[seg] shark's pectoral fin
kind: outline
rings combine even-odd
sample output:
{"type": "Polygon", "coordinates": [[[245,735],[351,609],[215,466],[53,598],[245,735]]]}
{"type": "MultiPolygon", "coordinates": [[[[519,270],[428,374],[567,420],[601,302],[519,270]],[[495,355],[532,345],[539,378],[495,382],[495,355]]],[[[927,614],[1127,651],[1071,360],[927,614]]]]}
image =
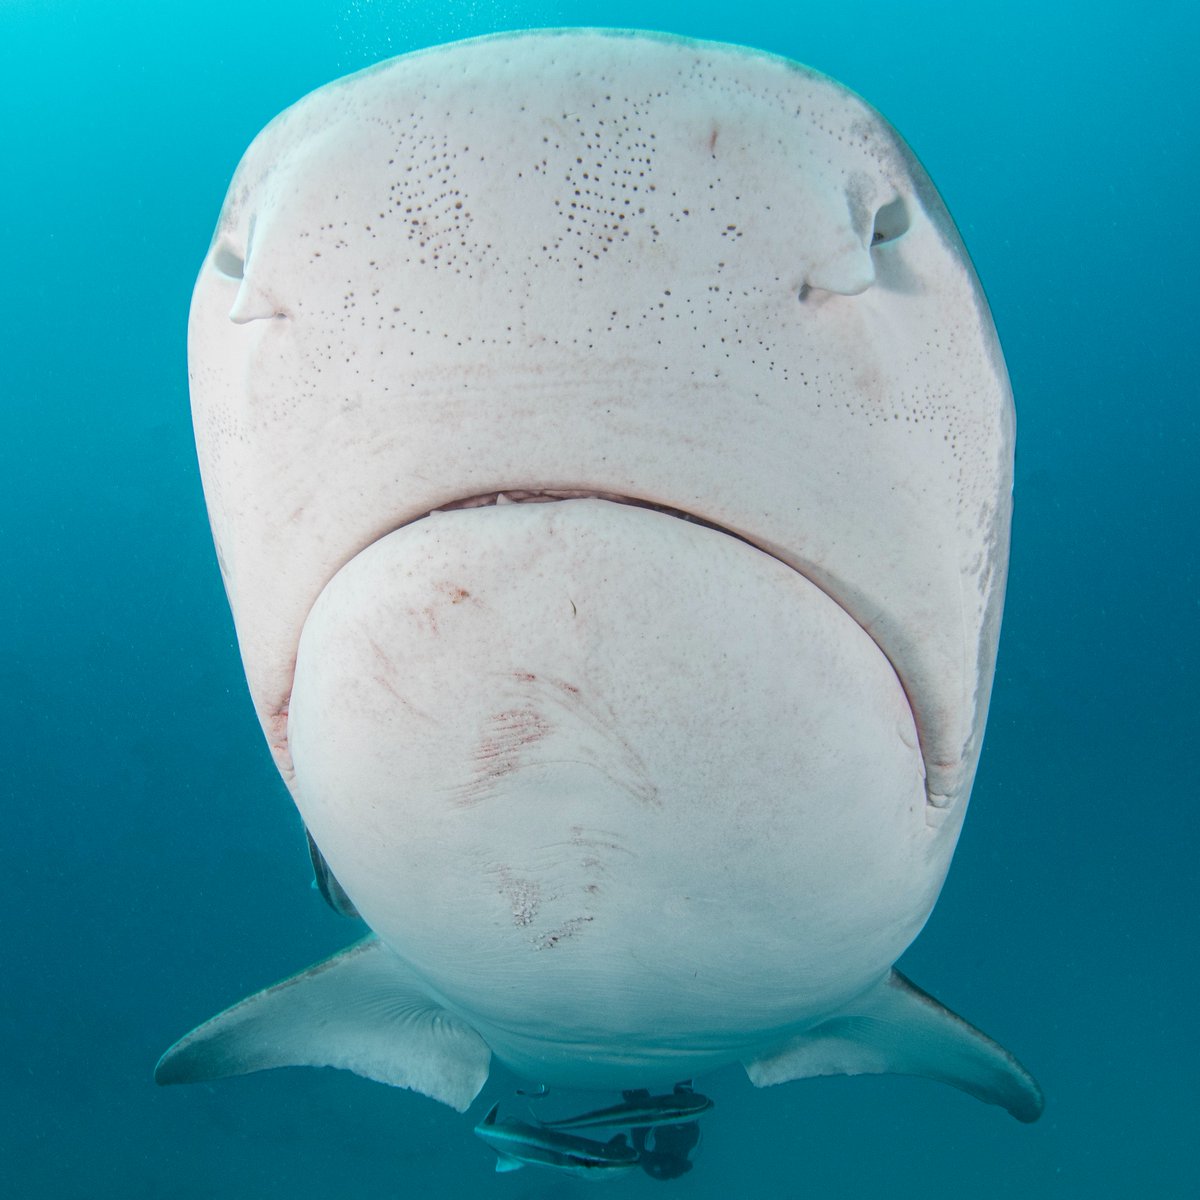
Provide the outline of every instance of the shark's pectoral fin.
{"type": "Polygon", "coordinates": [[[1005,1049],[893,970],[884,980],[830,1018],[772,1052],[745,1064],[751,1082],[760,1087],[812,1076],[844,1074],[895,1073],[923,1076],[950,1084],[986,1102],[1002,1106],[1023,1123],[1039,1118],[1044,1104],[1040,1088],[1023,1066],[1005,1049]]]}
{"type": "Polygon", "coordinates": [[[369,938],[281,983],[248,997],[189,1033],[165,1053],[154,1070],[158,1084],[203,1081],[291,1065],[338,1067],[390,1085],[413,1089],[464,1112],[489,1076],[490,1049],[474,1030],[432,1002],[409,967],[373,937],[369,938]]]}
{"type": "Polygon", "coordinates": [[[503,1154],[499,1154],[496,1161],[495,1170],[498,1173],[507,1173],[519,1170],[523,1168],[525,1164],[517,1159],[503,1154]]]}

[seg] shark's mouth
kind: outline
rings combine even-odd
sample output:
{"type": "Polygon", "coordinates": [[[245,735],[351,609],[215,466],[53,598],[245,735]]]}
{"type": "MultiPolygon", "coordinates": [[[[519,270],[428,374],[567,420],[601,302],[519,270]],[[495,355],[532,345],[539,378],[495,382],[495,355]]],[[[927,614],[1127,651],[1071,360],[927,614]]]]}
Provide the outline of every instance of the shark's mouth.
{"type": "MultiPolygon", "coordinates": [[[[766,556],[819,591],[845,614],[874,645],[891,667],[902,690],[904,685],[885,649],[851,610],[823,587],[821,581],[799,567],[783,553],[743,532],[679,507],[643,497],[595,489],[550,487],[529,488],[507,487],[441,502],[435,507],[399,522],[383,535],[354,553],[325,586],[333,584],[343,572],[368,552],[392,538],[434,519],[475,510],[502,509],[512,506],[554,505],[577,501],[594,501],[657,514],[699,529],[709,530],[766,556]]],[[[295,678],[294,671],[288,696],[278,709],[279,717],[276,732],[276,749],[284,752],[291,768],[290,714],[295,678]]]]}
{"type": "Polygon", "coordinates": [[[446,503],[419,518],[437,513],[518,503],[549,503],[573,499],[596,499],[646,509],[705,527],[734,538],[761,549],[752,539],[726,527],[680,508],[627,495],[594,490],[574,489],[506,489],[504,490],[480,494],[446,503]]]}
{"type": "MultiPolygon", "coordinates": [[[[397,525],[390,533],[405,528],[430,517],[453,512],[521,504],[548,504],[576,500],[595,500],[649,511],[707,529],[740,542],[774,559],[821,590],[853,620],[878,644],[872,633],[863,626],[854,613],[823,587],[820,581],[783,555],[747,533],[741,532],[691,511],[662,502],[632,495],[593,489],[545,488],[506,488],[444,502],[432,509],[397,525]]],[[[886,655],[884,648],[880,645],[879,650],[886,655]]]]}

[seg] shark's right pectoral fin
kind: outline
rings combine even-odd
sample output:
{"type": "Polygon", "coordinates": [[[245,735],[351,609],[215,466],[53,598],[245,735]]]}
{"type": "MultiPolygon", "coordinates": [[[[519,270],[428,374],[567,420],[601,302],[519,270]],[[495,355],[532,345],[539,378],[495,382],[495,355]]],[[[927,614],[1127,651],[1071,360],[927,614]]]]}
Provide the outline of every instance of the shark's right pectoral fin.
{"type": "Polygon", "coordinates": [[[387,1084],[417,1091],[464,1112],[489,1076],[490,1049],[473,1029],[432,1002],[409,967],[374,937],[369,938],[281,983],[250,996],[192,1031],[168,1050],[156,1065],[155,1080],[160,1084],[206,1081],[276,1067],[298,1065],[339,1067],[387,1084]]]}
{"type": "Polygon", "coordinates": [[[986,1102],[1002,1106],[1023,1123],[1035,1121],[1043,1110],[1043,1094],[1034,1079],[1008,1051],[893,970],[878,984],[835,1015],[769,1053],[744,1065],[755,1086],[766,1086],[800,1078],[840,1074],[898,1073],[922,1076],[950,1084],[986,1102]]]}

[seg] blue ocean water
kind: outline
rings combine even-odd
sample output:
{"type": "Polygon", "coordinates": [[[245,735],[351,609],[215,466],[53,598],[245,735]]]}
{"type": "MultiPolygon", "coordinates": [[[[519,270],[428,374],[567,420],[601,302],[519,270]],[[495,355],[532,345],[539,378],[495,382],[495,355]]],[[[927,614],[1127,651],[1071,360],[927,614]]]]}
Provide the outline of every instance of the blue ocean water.
{"type": "Polygon", "coordinates": [[[4,570],[0,651],[0,863],[0,1194],[19,1198],[206,1197],[575,1196],[585,1185],[531,1172],[497,1178],[469,1117],[340,1072],[294,1070],[163,1091],[150,1078],[157,1054],[193,1022],[347,943],[346,927],[311,891],[301,828],[263,746],[247,695],[205,517],[188,416],[184,338],[190,290],[234,165],[261,125],[308,90],[390,54],[496,29],[585,24],[649,28],[754,45],[804,61],[860,92],[896,124],[926,165],[960,226],[992,304],[1016,393],[1019,429],[1012,567],[991,720],[972,807],[947,886],[927,928],[901,963],[906,973],[1013,1049],[1042,1082],[1048,1109],[1031,1128],[934,1083],[893,1077],[817,1080],[756,1092],[736,1070],[703,1081],[718,1103],[692,1174],[668,1186],[640,1177],[616,1184],[626,1194],[858,1197],[1180,1197],[1196,1195],[1200,1104],[1195,1055],[1198,661],[1196,248],[1189,213],[1200,183],[1200,114],[1193,77],[1200,22],[1191,4],[837,1],[788,7],[669,3],[388,3],[384,0],[169,4],[124,0],[4,0],[0,5],[0,219],[5,273],[0,295],[0,509],[4,570]]]}

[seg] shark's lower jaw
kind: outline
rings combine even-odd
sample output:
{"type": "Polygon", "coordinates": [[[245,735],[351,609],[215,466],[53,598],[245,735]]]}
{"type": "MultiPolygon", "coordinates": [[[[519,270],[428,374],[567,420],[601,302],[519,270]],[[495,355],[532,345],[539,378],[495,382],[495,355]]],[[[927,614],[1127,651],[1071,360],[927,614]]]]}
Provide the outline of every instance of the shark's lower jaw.
{"type": "MultiPolygon", "coordinates": [[[[470,495],[439,503],[436,507],[399,522],[389,532],[394,533],[436,516],[448,513],[521,504],[548,504],[569,500],[592,499],[651,511],[713,530],[771,554],[771,550],[760,546],[747,536],[687,510],[644,498],[594,489],[593,488],[511,488],[470,495]]],[[[289,783],[295,775],[290,746],[290,714],[294,675],[270,708],[269,740],[280,772],[289,783]]]]}
{"type": "Polygon", "coordinates": [[[448,1007],[484,1027],[557,1029],[563,1040],[624,1047],[644,1028],[715,1041],[792,1024],[798,1011],[828,1008],[880,976],[920,928],[939,884],[898,898],[877,881],[911,877],[925,867],[923,772],[911,710],[888,661],[853,619],[804,577],[735,536],[620,499],[536,497],[560,502],[506,504],[499,495],[431,514],[377,541],[334,576],[312,611],[301,637],[290,716],[296,802],[335,875],[369,925],[423,975],[448,1007]]]}

